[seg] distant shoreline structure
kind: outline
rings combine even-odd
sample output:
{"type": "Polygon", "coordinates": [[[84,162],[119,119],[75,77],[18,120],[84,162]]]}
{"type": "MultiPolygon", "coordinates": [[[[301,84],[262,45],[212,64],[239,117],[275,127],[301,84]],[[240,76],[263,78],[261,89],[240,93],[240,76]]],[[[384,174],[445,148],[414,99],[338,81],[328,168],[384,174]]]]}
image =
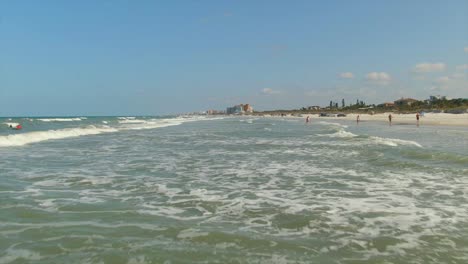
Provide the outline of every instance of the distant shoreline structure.
{"type": "Polygon", "coordinates": [[[365,104],[363,101],[357,100],[355,104],[350,104],[346,106],[343,98],[341,106],[336,102],[330,101],[329,107],[313,106],[303,107],[299,109],[284,109],[257,111],[253,111],[253,108],[248,104],[244,105],[242,104],[232,107],[228,107],[226,111],[209,110],[204,113],[208,115],[260,115],[264,114],[275,115],[313,114],[327,113],[360,114],[374,114],[390,112],[403,114],[406,113],[419,113],[423,112],[428,113],[444,113],[459,114],[468,113],[468,98],[463,98],[449,99],[445,96],[430,96],[429,99],[421,100],[410,98],[401,98],[391,102],[385,102],[377,105],[373,104],[365,104]],[[248,106],[251,111],[244,111],[244,106],[248,106]]]}

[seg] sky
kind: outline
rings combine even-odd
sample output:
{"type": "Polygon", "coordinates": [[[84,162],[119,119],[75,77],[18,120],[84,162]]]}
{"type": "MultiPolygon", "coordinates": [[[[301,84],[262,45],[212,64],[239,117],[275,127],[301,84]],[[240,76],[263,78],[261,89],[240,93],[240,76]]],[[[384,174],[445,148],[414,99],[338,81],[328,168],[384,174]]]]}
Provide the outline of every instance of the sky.
{"type": "Polygon", "coordinates": [[[353,103],[358,99],[370,104],[396,100],[402,97],[425,99],[432,95],[445,95],[452,98],[468,98],[468,0],[437,1],[427,0],[401,1],[357,1],[263,0],[215,1],[204,0],[144,1],[90,1],[44,1],[0,0],[0,116],[143,115],[163,115],[224,108],[241,103],[249,103],[257,110],[292,109],[315,105],[327,106],[330,101],[353,103]]]}

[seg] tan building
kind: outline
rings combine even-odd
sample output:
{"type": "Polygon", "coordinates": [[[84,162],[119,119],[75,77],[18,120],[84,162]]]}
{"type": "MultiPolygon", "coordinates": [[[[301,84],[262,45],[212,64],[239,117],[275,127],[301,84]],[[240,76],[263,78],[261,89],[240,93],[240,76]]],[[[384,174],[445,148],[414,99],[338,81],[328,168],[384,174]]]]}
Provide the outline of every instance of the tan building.
{"type": "Polygon", "coordinates": [[[245,104],[241,106],[243,106],[243,111],[247,113],[252,113],[253,111],[253,109],[251,105],[249,104],[245,104]]]}
{"type": "Polygon", "coordinates": [[[386,102],[382,104],[382,106],[387,107],[394,107],[395,105],[395,103],[391,102],[386,102]]]}
{"type": "Polygon", "coordinates": [[[232,107],[228,107],[226,110],[226,113],[229,114],[239,114],[252,113],[253,111],[253,109],[251,105],[249,104],[240,104],[232,107]]]}

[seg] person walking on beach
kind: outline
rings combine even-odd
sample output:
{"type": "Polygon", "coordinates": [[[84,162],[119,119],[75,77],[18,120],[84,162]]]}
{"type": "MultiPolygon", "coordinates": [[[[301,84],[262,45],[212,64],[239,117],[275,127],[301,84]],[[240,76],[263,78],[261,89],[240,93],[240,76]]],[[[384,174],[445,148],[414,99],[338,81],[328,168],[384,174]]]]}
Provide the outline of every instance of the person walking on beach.
{"type": "Polygon", "coordinates": [[[306,119],[306,123],[309,123],[310,121],[310,116],[307,116],[306,119]]]}
{"type": "Polygon", "coordinates": [[[356,121],[358,125],[360,121],[360,115],[357,115],[356,121]]]}
{"type": "Polygon", "coordinates": [[[419,126],[419,120],[420,116],[419,113],[416,114],[417,126],[419,126]]]}
{"type": "Polygon", "coordinates": [[[392,123],[392,116],[390,113],[388,117],[389,121],[389,124],[391,127],[392,123]]]}

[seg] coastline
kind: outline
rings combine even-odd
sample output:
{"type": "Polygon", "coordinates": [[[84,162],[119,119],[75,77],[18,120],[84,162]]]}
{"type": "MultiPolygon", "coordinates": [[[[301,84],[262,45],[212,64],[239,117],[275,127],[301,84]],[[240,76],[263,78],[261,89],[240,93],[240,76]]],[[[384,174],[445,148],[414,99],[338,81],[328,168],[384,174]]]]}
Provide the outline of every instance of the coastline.
{"type": "MultiPolygon", "coordinates": [[[[320,117],[316,114],[285,115],[286,118],[299,118],[303,119],[310,115],[312,123],[317,120],[341,120],[356,121],[357,115],[360,115],[360,122],[377,122],[388,123],[388,115],[392,113],[392,125],[417,125],[416,117],[415,114],[402,114],[387,112],[388,113],[370,114],[352,113],[348,114],[344,117],[332,117],[328,116],[320,117]]],[[[420,117],[419,125],[424,126],[424,125],[437,126],[468,126],[468,113],[461,114],[439,113],[427,113],[420,117]]],[[[266,117],[280,117],[282,116],[270,115],[262,115],[266,117]]]]}
{"type": "MultiPolygon", "coordinates": [[[[435,126],[439,125],[446,126],[468,126],[468,114],[458,114],[436,113],[426,113],[425,115],[420,117],[419,125],[431,125],[435,126]]],[[[417,122],[415,114],[398,114],[392,113],[392,125],[417,125],[417,122]]],[[[368,114],[360,114],[360,122],[368,122],[366,121],[379,122],[377,121],[388,123],[388,115],[391,113],[385,113],[383,114],[376,114],[372,115],[368,114]]],[[[359,114],[350,114],[345,117],[326,117],[324,118],[336,119],[340,119],[356,121],[357,115],[359,114]]]]}

